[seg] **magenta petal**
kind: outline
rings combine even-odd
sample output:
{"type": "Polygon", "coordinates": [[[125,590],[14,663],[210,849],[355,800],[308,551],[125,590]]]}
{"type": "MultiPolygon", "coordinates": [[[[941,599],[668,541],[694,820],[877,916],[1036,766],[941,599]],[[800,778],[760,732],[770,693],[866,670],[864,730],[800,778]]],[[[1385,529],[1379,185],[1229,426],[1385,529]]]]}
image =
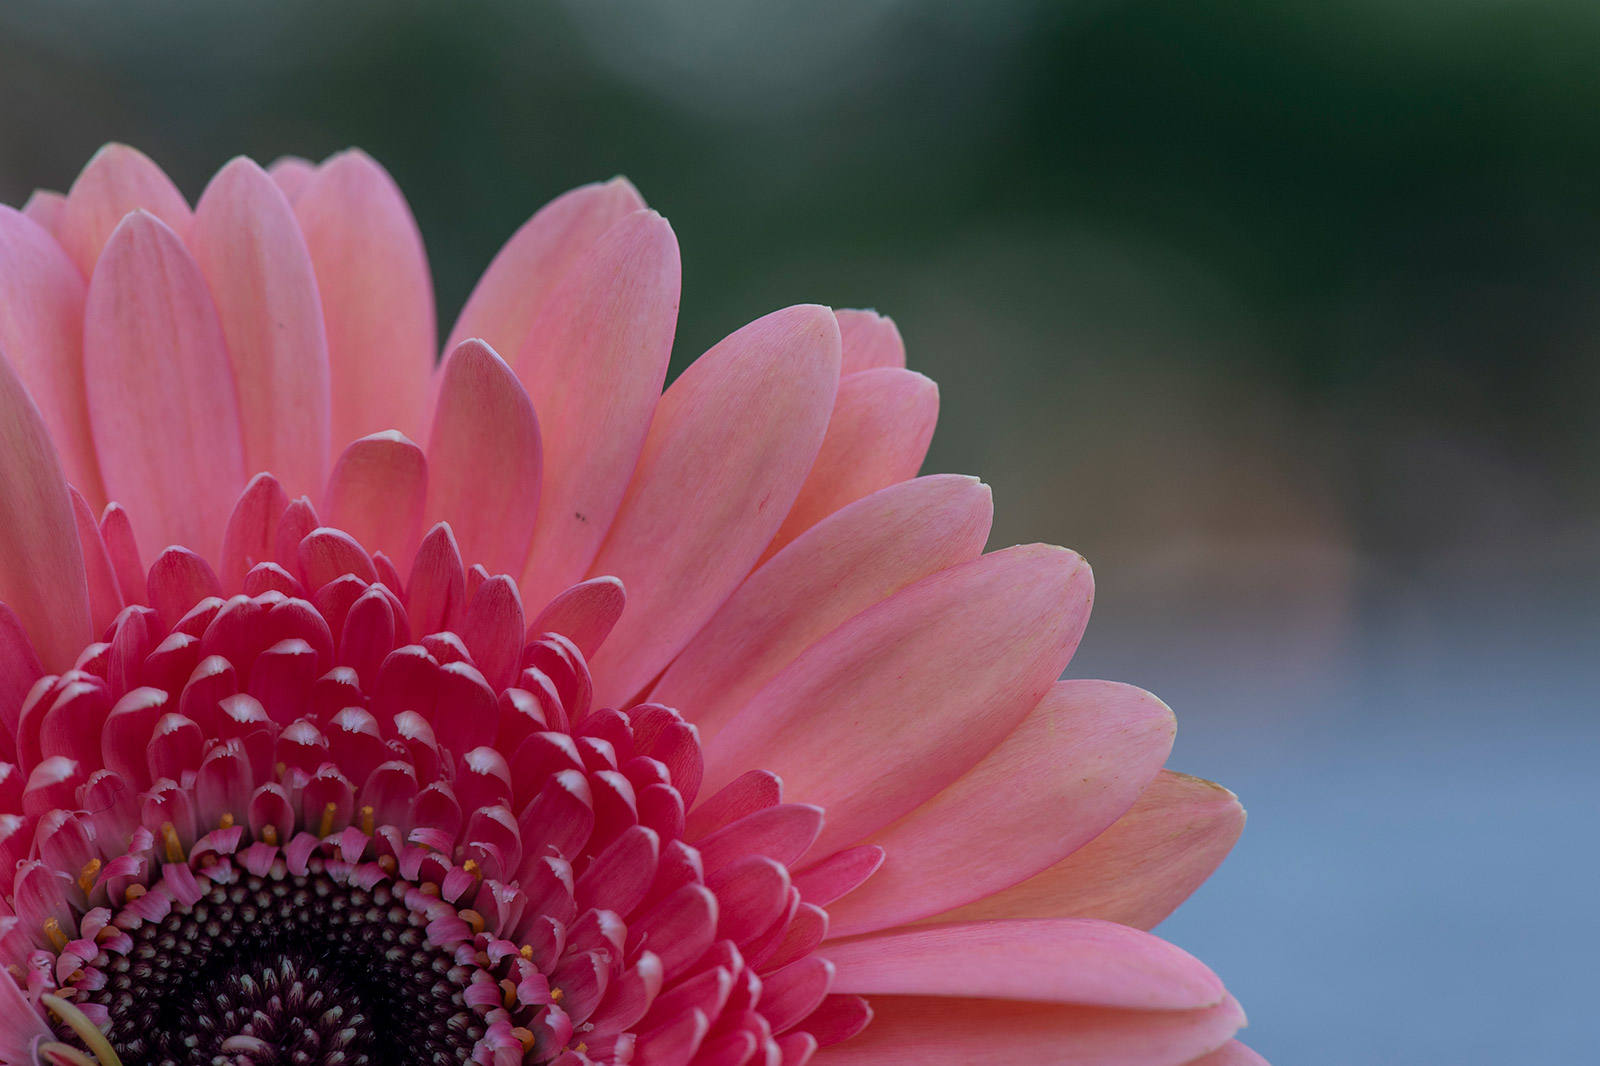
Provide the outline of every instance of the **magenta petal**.
{"type": "Polygon", "coordinates": [[[86,279],[94,273],[101,252],[126,215],[136,210],[148,211],[182,237],[187,236],[192,214],[181,193],[155,163],[132,147],[113,143],[103,146],[80,173],[66,196],[57,237],[86,279]]]}
{"type": "Polygon", "coordinates": [[[218,551],[232,503],[246,482],[237,399],[220,323],[200,271],[176,234],[152,215],[141,211],[129,215],[109,240],[91,281],[85,315],[84,352],[90,412],[96,448],[108,493],[127,506],[139,541],[151,549],[179,543],[210,555],[218,551]]]}
{"type": "Polygon", "coordinates": [[[304,183],[292,202],[314,267],[326,330],[331,398],[331,439],[334,449],[370,433],[393,429],[421,440],[428,383],[434,363],[435,317],[432,285],[421,237],[402,194],[385,170],[367,155],[353,149],[328,158],[304,183]]]}
{"type": "Polygon", "coordinates": [[[106,501],[94,447],[86,403],[82,344],[85,279],[47,231],[8,207],[0,206],[0,305],[7,309],[0,317],[0,352],[4,352],[33,398],[58,449],[68,481],[79,488],[95,509],[102,508],[106,501]]]}
{"type": "Polygon", "coordinates": [[[847,936],[934,915],[998,891],[1033,876],[1089,842],[1131,806],[1158,771],[1171,749],[1176,724],[1169,709],[1153,696],[1132,686],[1108,682],[1074,680],[1056,683],[1018,728],[971,770],[926,803],[871,839],[888,854],[882,870],[831,912],[833,936],[847,936]],[[958,865],[967,872],[960,878],[949,877],[947,871],[958,865]]]}
{"type": "Polygon", "coordinates": [[[689,643],[652,690],[652,700],[683,709],[708,742],[758,690],[815,641],[865,609],[922,578],[979,556],[990,529],[992,504],[989,488],[975,479],[953,475],[936,475],[892,486],[848,506],[817,524],[748,578],[689,643]]]}
{"type": "Polygon", "coordinates": [[[850,375],[841,380],[838,396],[821,449],[792,508],[763,556],[765,561],[801,533],[840,508],[882,488],[916,476],[932,439],[938,413],[938,389],[930,379],[905,369],[881,368],[850,375]]]}
{"type": "Polygon", "coordinates": [[[8,361],[0,356],[0,600],[15,611],[45,667],[55,673],[67,670],[93,636],[89,593],[69,490],[43,420],[8,361]]]}
{"type": "Polygon", "coordinates": [[[442,370],[439,399],[427,450],[428,479],[425,512],[429,523],[449,521],[460,543],[464,561],[480,563],[494,573],[520,573],[540,507],[543,453],[539,423],[527,394],[498,354],[480,341],[468,340],[451,352],[442,370]]]}
{"type": "Polygon", "coordinates": [[[428,478],[427,463],[422,449],[397,431],[383,431],[349,443],[335,465],[326,489],[321,509],[330,525],[346,530],[361,543],[390,557],[403,572],[411,566],[421,537],[428,478]]]}
{"type": "Polygon", "coordinates": [[[207,187],[196,208],[188,243],[215,302],[238,390],[246,472],[272,471],[292,497],[321,490],[330,462],[329,363],[321,305],[311,260],[289,203],[264,171],[242,156],[223,166],[207,187]]]}
{"type": "Polygon", "coordinates": [[[1092,577],[1082,557],[1064,549],[1033,545],[1000,551],[921,580],[847,622],[816,643],[762,689],[707,746],[705,787],[715,789],[749,766],[767,766],[784,780],[788,797],[824,807],[828,821],[815,848],[818,855],[850,843],[909,812],[977,762],[1013,730],[1061,674],[1085,627],[1092,598],[1092,577]]]}
{"type": "Polygon", "coordinates": [[[662,398],[635,473],[611,531],[590,573],[617,575],[628,589],[629,608],[592,663],[598,703],[614,705],[634,695],[676,655],[749,571],[789,507],[819,447],[837,387],[838,335],[832,312],[818,306],[800,306],[776,312],[740,329],[707,352],[677,379],[662,398]]]}

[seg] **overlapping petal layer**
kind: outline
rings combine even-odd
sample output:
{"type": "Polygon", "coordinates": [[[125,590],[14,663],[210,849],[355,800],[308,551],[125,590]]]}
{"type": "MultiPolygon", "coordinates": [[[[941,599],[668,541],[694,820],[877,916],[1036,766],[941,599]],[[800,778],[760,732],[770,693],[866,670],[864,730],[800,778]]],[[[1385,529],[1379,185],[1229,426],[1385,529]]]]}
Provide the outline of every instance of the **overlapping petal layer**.
{"type": "Polygon", "coordinates": [[[426,253],[398,188],[368,156],[226,166],[193,211],[150,159],[115,145],[95,157],[68,195],[0,211],[0,298],[26,305],[0,327],[0,868],[15,869],[0,898],[0,1063],[143,1061],[195,1033],[251,1063],[313,1038],[330,1058],[656,1066],[987,1061],[1235,1064],[1259,1060],[1231,1039],[1244,1016],[1204,965],[1146,932],[1219,863],[1243,822],[1231,793],[1161,769],[1172,740],[1172,714],[1148,693],[1102,681],[1058,682],[1090,614],[1092,578],[1076,554],[1035,544],[982,554],[991,516],[988,488],[966,477],[916,477],[937,410],[933,385],[909,371],[894,323],[873,313],[790,307],[733,332],[662,393],[680,286],[676,237],[624,180],[574,190],[535,215],[498,256],[465,309],[436,372],[426,253]],[[383,1026],[318,1028],[260,989],[306,987],[383,1026]],[[232,998],[205,1000],[178,969],[148,976],[167,939],[196,945],[188,966],[232,998]],[[396,935],[417,946],[416,967],[376,949],[396,935]],[[354,969],[306,967],[305,943],[354,969]]]}

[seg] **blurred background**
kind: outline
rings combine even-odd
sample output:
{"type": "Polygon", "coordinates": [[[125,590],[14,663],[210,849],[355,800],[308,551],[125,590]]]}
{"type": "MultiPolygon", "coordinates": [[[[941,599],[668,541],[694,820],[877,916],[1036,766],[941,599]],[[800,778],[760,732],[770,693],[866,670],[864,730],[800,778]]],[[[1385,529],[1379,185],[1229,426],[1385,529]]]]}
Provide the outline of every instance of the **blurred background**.
{"type": "Polygon", "coordinates": [[[1594,1024],[1600,657],[1600,6],[1559,0],[574,0],[544,3],[237,3],[14,0],[0,7],[0,200],[19,205],[36,185],[64,190],[99,143],[124,139],[154,156],[192,199],[230,155],[319,157],[356,143],[385,163],[408,194],[429,248],[445,327],[500,244],[539,204],[572,185],[625,172],[672,222],[683,247],[684,287],[675,368],[748,319],[795,301],[878,307],[898,320],[914,366],[943,385],[943,415],[927,468],[980,474],[996,490],[994,546],[1039,539],[1077,547],[1097,568],[1097,613],[1071,674],[1129,679],[1162,695],[1181,719],[1172,766],[1225,782],[1253,813],[1235,855],[1161,931],[1215,966],[1251,1012],[1248,1041],[1279,1064],[1600,1062],[1594,1024]]]}

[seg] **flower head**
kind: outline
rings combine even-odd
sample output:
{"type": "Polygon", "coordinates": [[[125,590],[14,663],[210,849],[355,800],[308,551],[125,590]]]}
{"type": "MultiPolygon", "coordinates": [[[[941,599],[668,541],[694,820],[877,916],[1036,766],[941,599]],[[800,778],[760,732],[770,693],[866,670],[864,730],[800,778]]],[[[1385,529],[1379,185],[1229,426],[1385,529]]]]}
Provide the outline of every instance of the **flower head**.
{"type": "Polygon", "coordinates": [[[674,233],[622,179],[560,196],[515,234],[477,286],[435,370],[432,294],[420,237],[397,187],[367,156],[224,166],[192,210],[153,162],[114,145],[92,159],[69,193],[0,210],[0,975],[0,1064],[709,1065],[990,1061],[1237,1064],[1259,1060],[1231,1039],[1243,1015],[1207,968],[1147,932],[1219,863],[1243,822],[1231,793],[1164,770],[1172,714],[1151,695],[1113,682],[1058,681],[1087,622],[1093,581],[1077,554],[1035,544],[987,554],[989,490],[969,477],[916,477],[937,415],[933,384],[908,370],[894,325],[876,314],[794,306],[750,323],[711,349],[663,393],[680,285],[674,233]]]}

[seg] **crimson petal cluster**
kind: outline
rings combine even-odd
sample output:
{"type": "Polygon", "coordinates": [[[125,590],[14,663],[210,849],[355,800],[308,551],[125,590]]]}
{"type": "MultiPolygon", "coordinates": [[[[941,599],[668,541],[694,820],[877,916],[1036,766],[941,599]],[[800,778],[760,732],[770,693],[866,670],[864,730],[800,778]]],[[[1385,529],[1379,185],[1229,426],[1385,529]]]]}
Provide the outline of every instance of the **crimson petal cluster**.
{"type": "Polygon", "coordinates": [[[969,477],[917,476],[938,410],[933,383],[907,370],[895,326],[875,313],[789,307],[733,332],[663,391],[675,322],[680,270],[673,231],[622,179],[574,190],[546,206],[511,238],[475,290],[438,360],[426,255],[399,188],[365,155],[225,166],[192,209],[157,166],[131,148],[108,146],[64,195],[43,193],[0,219],[0,866],[0,1065],[220,1063],[714,1066],[1000,1062],[1239,1066],[1261,1060],[1232,1037],[1244,1016],[1214,974],[1147,931],[1207,877],[1237,837],[1244,815],[1226,789],[1164,770],[1174,720],[1152,695],[1107,681],[1058,681],[1088,621],[1093,579],[1075,553],[1035,544],[988,553],[989,490],[969,477]]]}

